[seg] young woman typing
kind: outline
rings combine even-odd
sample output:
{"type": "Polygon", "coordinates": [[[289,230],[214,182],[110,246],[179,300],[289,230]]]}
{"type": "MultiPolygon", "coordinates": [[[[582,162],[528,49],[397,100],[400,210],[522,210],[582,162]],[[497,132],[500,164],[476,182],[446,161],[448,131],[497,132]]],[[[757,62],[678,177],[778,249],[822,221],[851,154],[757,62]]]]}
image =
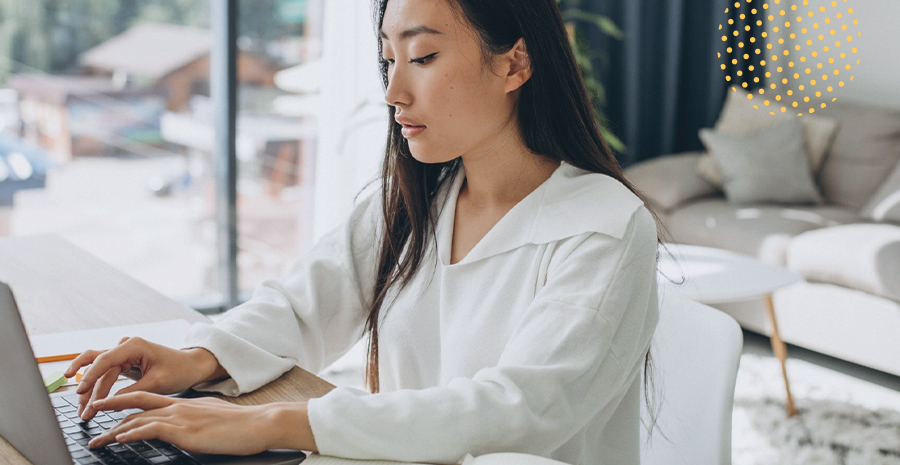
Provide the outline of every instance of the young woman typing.
{"type": "Polygon", "coordinates": [[[345,225],[327,235],[283,277],[261,284],[250,301],[234,309],[214,325],[195,325],[181,351],[130,338],[107,352],[87,352],[73,362],[67,375],[89,364],[79,389],[85,419],[100,410],[142,408],[91,445],[159,438],[189,451],[246,455],[272,448],[293,448],[352,458],[454,463],[465,455],[504,451],[535,454],[574,464],[638,464],[640,370],[647,363],[650,340],[657,322],[656,281],[657,234],[654,219],[622,175],[615,158],[601,138],[555,0],[385,0],[375,3],[385,95],[391,120],[380,191],[357,205],[345,225]],[[367,391],[342,386],[308,403],[282,403],[248,408],[210,399],[174,399],[160,395],[192,388],[234,396],[257,389],[297,365],[316,373],[340,357],[364,335],[368,337],[367,391]],[[106,397],[119,373],[139,365],[143,378],[120,394],[106,397]]]}

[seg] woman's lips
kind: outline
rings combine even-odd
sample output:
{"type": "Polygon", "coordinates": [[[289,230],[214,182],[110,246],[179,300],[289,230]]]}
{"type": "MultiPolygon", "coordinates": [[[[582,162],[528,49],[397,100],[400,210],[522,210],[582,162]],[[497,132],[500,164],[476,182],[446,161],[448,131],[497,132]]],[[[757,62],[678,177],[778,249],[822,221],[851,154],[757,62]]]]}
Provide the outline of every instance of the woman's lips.
{"type": "Polygon", "coordinates": [[[410,126],[404,125],[401,130],[401,134],[406,138],[409,139],[418,135],[426,129],[426,126],[410,126]]]}

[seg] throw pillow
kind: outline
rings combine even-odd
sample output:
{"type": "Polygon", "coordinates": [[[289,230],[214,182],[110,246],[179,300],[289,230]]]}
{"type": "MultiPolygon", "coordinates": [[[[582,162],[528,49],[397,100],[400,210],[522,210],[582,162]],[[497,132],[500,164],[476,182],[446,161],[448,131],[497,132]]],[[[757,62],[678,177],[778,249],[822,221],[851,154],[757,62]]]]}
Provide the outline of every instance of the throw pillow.
{"type": "MultiPolygon", "coordinates": [[[[761,102],[758,96],[753,99],[748,99],[748,92],[741,88],[729,92],[721,113],[715,125],[715,129],[718,133],[737,135],[747,134],[758,131],[775,123],[793,117],[778,113],[774,116],[763,110],[754,108],[754,105],[760,106],[761,102]]],[[[802,119],[803,137],[805,148],[814,177],[817,175],[822,166],[838,128],[838,123],[836,119],[812,115],[804,115],[802,119]]],[[[698,174],[713,185],[721,189],[723,185],[721,174],[712,158],[708,156],[700,159],[697,166],[698,174]]]]}
{"type": "Polygon", "coordinates": [[[772,126],[750,134],[740,136],[718,133],[706,128],[700,131],[700,137],[721,173],[724,183],[724,191],[729,202],[740,204],[762,202],[785,203],[821,203],[822,199],[815,185],[804,146],[800,118],[790,118],[772,126]]]}
{"type": "Polygon", "coordinates": [[[817,180],[824,196],[829,202],[861,211],[883,183],[900,160],[900,110],[853,102],[844,102],[838,100],[816,114],[822,113],[838,121],[841,127],[836,136],[817,180]]]}
{"type": "Polygon", "coordinates": [[[716,193],[716,189],[697,175],[695,169],[698,160],[703,154],[699,152],[687,152],[681,154],[662,156],[630,166],[625,171],[625,176],[650,203],[660,212],[667,212],[678,206],[692,199],[716,193]]]}
{"type": "Polygon", "coordinates": [[[898,162],[889,176],[881,185],[876,192],[863,209],[861,214],[863,217],[878,221],[891,221],[900,223],[900,162],[898,162]]]}
{"type": "Polygon", "coordinates": [[[896,279],[900,272],[900,227],[886,224],[873,224],[858,223],[816,229],[804,232],[792,238],[787,248],[786,261],[788,268],[801,274],[810,282],[819,282],[832,284],[877,295],[900,302],[900,279],[896,279]]]}

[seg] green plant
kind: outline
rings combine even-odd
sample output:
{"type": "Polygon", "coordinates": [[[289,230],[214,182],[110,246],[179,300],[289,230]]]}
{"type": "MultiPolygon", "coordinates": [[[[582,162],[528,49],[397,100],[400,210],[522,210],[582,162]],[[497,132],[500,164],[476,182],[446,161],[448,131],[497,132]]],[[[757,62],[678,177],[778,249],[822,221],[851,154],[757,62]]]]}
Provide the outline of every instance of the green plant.
{"type": "Polygon", "coordinates": [[[570,42],[574,51],[575,57],[591,99],[602,135],[613,150],[622,153],[626,148],[624,144],[608,127],[608,121],[604,114],[603,109],[606,103],[606,91],[592,63],[592,59],[598,57],[605,58],[604,52],[590,49],[583,30],[579,27],[582,23],[596,27],[606,35],[619,40],[623,37],[623,33],[610,18],[585,11],[580,8],[581,0],[557,0],[562,12],[566,24],[570,42]]]}

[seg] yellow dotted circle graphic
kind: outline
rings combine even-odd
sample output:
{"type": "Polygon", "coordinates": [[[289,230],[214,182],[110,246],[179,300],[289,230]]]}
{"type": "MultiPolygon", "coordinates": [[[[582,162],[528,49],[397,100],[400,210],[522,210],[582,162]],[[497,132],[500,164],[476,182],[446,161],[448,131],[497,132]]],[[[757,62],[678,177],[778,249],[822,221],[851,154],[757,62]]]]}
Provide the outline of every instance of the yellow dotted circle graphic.
{"type": "Polygon", "coordinates": [[[861,63],[858,57],[858,40],[862,35],[858,19],[854,18],[853,0],[740,0],[725,9],[726,21],[718,26],[725,53],[717,52],[724,78],[733,91],[742,88],[749,92],[747,98],[753,101],[753,107],[773,115],[793,111],[799,116],[810,114],[836,100],[836,92],[854,80],[853,70],[861,63]],[[777,106],[771,101],[780,102],[777,106]]]}

